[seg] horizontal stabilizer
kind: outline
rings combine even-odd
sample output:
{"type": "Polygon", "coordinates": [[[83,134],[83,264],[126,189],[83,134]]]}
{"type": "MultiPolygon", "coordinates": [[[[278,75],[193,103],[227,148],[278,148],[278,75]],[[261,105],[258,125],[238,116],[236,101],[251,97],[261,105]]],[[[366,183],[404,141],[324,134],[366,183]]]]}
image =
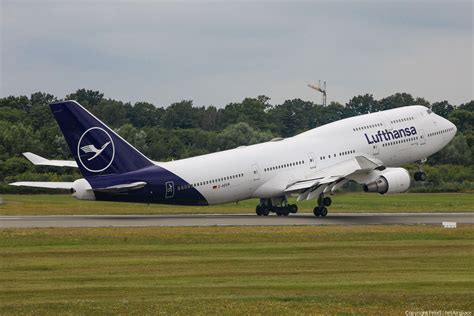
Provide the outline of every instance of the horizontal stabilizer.
{"type": "MultiPolygon", "coordinates": [[[[21,186],[42,188],[59,189],[66,189],[68,190],[73,188],[74,182],[31,182],[24,181],[20,182],[9,183],[14,186],[21,186]]],[[[93,188],[94,191],[114,193],[129,191],[139,189],[144,187],[148,183],[144,182],[133,182],[135,183],[122,184],[101,188],[93,188]]]]}
{"type": "Polygon", "coordinates": [[[21,186],[32,187],[41,188],[60,189],[64,189],[71,190],[73,186],[73,182],[27,182],[23,181],[25,182],[18,182],[10,183],[10,185],[15,186],[21,186]]]}
{"type": "Polygon", "coordinates": [[[30,152],[26,152],[22,154],[29,160],[29,161],[35,165],[53,166],[64,167],[73,167],[77,168],[78,167],[76,162],[72,160],[50,160],[30,152]]]}
{"type": "Polygon", "coordinates": [[[94,191],[104,192],[115,193],[133,190],[140,189],[147,185],[147,183],[145,182],[135,182],[133,183],[116,185],[103,188],[94,188],[94,191]]]}

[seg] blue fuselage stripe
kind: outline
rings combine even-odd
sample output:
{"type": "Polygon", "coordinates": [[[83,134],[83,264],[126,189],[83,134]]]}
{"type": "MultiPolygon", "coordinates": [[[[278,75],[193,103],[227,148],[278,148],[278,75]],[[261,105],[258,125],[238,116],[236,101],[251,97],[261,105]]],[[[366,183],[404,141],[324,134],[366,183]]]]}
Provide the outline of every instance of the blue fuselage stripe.
{"type": "Polygon", "coordinates": [[[155,165],[131,172],[119,174],[101,176],[87,177],[86,179],[90,184],[93,189],[105,188],[122,184],[127,184],[137,182],[145,182],[148,184],[143,188],[116,193],[94,191],[96,200],[109,201],[134,202],[165,204],[194,205],[208,205],[208,202],[202,194],[183,179],[175,174],[161,167],[155,165]],[[177,186],[187,187],[187,189],[176,191],[177,186]]]}

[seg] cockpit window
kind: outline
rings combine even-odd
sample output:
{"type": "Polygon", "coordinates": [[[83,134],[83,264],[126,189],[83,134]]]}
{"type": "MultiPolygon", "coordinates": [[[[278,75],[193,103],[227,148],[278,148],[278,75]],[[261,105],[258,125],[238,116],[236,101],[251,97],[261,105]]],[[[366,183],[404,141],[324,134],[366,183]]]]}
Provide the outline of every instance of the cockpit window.
{"type": "Polygon", "coordinates": [[[429,114],[434,113],[429,109],[427,109],[427,113],[429,114]]]}

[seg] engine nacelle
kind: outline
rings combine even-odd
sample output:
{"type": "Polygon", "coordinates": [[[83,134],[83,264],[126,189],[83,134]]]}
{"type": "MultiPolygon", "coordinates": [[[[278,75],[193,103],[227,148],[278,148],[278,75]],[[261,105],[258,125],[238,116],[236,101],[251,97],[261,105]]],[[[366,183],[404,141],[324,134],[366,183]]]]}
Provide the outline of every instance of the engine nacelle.
{"type": "Polygon", "coordinates": [[[390,193],[399,193],[407,191],[410,186],[411,181],[409,173],[406,169],[402,168],[388,168],[381,172],[380,177],[374,181],[363,185],[364,192],[376,192],[381,194],[390,193]]]}
{"type": "Polygon", "coordinates": [[[95,195],[93,190],[88,181],[82,178],[75,181],[74,180],[73,186],[71,190],[72,196],[80,200],[95,200],[95,195]]]}

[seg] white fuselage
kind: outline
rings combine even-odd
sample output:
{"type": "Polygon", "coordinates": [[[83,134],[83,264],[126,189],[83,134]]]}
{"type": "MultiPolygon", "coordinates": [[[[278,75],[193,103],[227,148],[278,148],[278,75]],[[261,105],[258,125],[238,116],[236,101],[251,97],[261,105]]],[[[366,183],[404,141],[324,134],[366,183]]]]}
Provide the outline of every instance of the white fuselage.
{"type": "Polygon", "coordinates": [[[179,176],[195,187],[207,200],[209,204],[216,204],[242,200],[254,197],[269,198],[283,195],[283,188],[296,180],[309,179],[317,172],[357,156],[362,155],[381,162],[385,167],[395,167],[423,159],[437,152],[449,143],[456,133],[456,126],[422,106],[408,106],[344,119],[305,132],[289,138],[276,140],[186,159],[157,164],[179,176]]]}

